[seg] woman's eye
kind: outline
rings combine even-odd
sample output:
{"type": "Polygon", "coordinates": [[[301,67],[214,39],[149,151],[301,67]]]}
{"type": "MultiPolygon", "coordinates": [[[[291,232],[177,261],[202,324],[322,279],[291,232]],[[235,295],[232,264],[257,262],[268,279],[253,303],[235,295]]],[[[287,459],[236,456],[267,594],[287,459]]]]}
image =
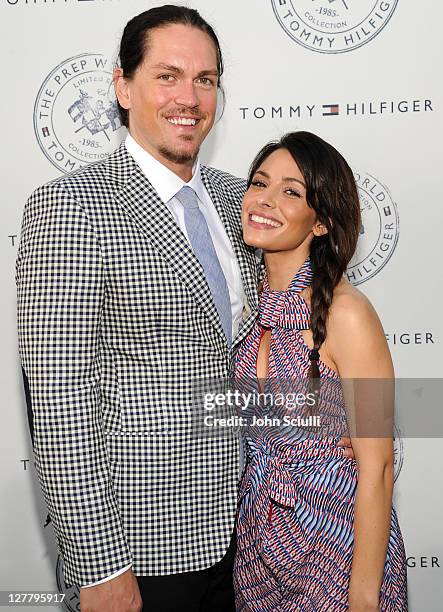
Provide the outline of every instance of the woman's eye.
{"type": "Polygon", "coordinates": [[[252,181],[251,180],[251,185],[253,185],[255,187],[265,187],[265,184],[261,181],[257,179],[252,181]]]}
{"type": "Polygon", "coordinates": [[[292,189],[286,189],[285,192],[288,195],[292,197],[301,197],[300,193],[292,189]]]}

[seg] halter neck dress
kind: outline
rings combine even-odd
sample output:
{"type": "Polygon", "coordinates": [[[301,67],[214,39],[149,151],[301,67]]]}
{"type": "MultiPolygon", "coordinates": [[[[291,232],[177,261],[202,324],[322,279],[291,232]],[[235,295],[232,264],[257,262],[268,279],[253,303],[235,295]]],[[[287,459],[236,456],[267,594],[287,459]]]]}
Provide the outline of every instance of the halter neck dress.
{"type": "MultiPolygon", "coordinates": [[[[340,612],[348,609],[348,595],[352,561],[354,508],[357,479],[356,461],[345,458],[337,443],[346,432],[346,413],[339,375],[322,362],[318,361],[321,385],[320,400],[317,404],[324,428],[330,435],[313,434],[302,427],[285,424],[284,416],[307,418],[307,405],[289,405],[265,405],[269,419],[255,422],[253,416],[263,417],[262,406],[242,411],[249,424],[243,430],[247,460],[239,490],[239,505],[237,519],[237,552],[234,569],[234,582],[237,610],[256,612],[278,611],[285,612],[340,612]]],[[[294,277],[287,291],[270,291],[266,278],[260,300],[258,318],[252,331],[240,346],[235,358],[235,378],[238,389],[259,395],[261,391],[274,396],[288,397],[291,391],[309,393],[309,373],[311,351],[303,339],[302,331],[310,328],[310,310],[301,293],[311,284],[312,274],[309,258],[294,277]],[[257,359],[261,339],[266,329],[271,329],[271,337],[267,379],[264,388],[257,382],[257,359]]],[[[391,511],[391,529],[380,596],[381,612],[407,612],[406,561],[403,542],[395,511],[391,511]]]]}

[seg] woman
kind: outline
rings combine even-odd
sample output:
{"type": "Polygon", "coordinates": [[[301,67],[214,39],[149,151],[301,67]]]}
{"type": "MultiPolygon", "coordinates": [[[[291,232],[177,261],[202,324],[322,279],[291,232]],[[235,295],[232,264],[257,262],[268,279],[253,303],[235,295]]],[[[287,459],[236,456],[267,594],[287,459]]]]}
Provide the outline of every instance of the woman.
{"type": "MultiPolygon", "coordinates": [[[[290,407],[292,416],[318,415],[330,435],[317,435],[272,419],[272,426],[255,425],[251,418],[245,436],[248,459],[241,484],[237,529],[238,548],[234,572],[237,610],[264,612],[269,610],[313,612],[366,611],[401,612],[407,610],[406,565],[403,542],[392,502],[393,482],[393,439],[373,423],[386,406],[373,399],[386,380],[393,381],[393,366],[380,321],[368,300],[343,277],[356,248],[361,222],[358,195],[352,171],[338,151],[317,136],[306,132],[294,132],[262,148],[252,165],[242,211],[243,234],[247,244],[263,250],[266,273],[261,294],[258,320],[236,355],[235,374],[240,387],[255,379],[255,392],[283,390],[308,383],[304,404],[290,407]],[[340,421],[350,423],[355,460],[346,459],[337,445],[340,421]],[[365,379],[378,384],[358,384],[350,382],[365,379]],[[372,429],[366,429],[368,405],[372,429]]],[[[272,413],[281,417],[287,406],[279,406],[272,413]]],[[[393,407],[388,395],[388,409],[393,407]]]]}

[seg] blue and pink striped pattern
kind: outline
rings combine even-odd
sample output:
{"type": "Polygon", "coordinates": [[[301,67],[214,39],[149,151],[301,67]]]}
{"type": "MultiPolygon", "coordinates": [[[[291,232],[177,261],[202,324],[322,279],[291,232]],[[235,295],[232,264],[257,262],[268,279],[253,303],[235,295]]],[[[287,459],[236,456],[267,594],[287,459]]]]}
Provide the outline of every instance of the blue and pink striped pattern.
{"type": "MultiPolygon", "coordinates": [[[[294,428],[258,427],[250,426],[245,433],[248,462],[240,484],[237,523],[237,553],[234,570],[237,610],[256,612],[340,612],[348,609],[348,594],[352,560],[354,511],[357,476],[356,461],[345,459],[337,445],[340,436],[312,436],[294,428]]],[[[308,259],[300,269],[285,292],[270,291],[266,280],[261,297],[259,318],[251,334],[245,339],[236,356],[235,375],[239,388],[257,391],[257,354],[264,329],[271,328],[271,343],[266,391],[289,390],[287,385],[306,388],[310,349],[303,340],[302,330],[309,328],[310,312],[301,292],[311,284],[312,274],[308,259]]],[[[395,509],[391,510],[391,530],[380,597],[380,611],[385,612],[407,612],[406,558],[395,509]]],[[[319,365],[321,380],[327,380],[327,398],[320,411],[333,426],[347,422],[339,375],[320,360],[319,365]]]]}

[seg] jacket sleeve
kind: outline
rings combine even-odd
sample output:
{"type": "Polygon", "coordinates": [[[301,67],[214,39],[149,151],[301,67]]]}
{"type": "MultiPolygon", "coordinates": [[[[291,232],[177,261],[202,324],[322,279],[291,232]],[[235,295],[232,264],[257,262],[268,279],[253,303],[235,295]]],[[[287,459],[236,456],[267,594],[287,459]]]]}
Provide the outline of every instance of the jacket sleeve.
{"type": "Polygon", "coordinates": [[[28,409],[32,422],[35,463],[41,486],[53,524],[67,582],[81,586],[101,580],[131,563],[132,559],[124,534],[110,476],[100,405],[100,336],[101,314],[106,287],[99,242],[83,209],[60,183],[51,183],[35,191],[25,206],[16,266],[17,304],[19,351],[27,392],[28,409]]]}

